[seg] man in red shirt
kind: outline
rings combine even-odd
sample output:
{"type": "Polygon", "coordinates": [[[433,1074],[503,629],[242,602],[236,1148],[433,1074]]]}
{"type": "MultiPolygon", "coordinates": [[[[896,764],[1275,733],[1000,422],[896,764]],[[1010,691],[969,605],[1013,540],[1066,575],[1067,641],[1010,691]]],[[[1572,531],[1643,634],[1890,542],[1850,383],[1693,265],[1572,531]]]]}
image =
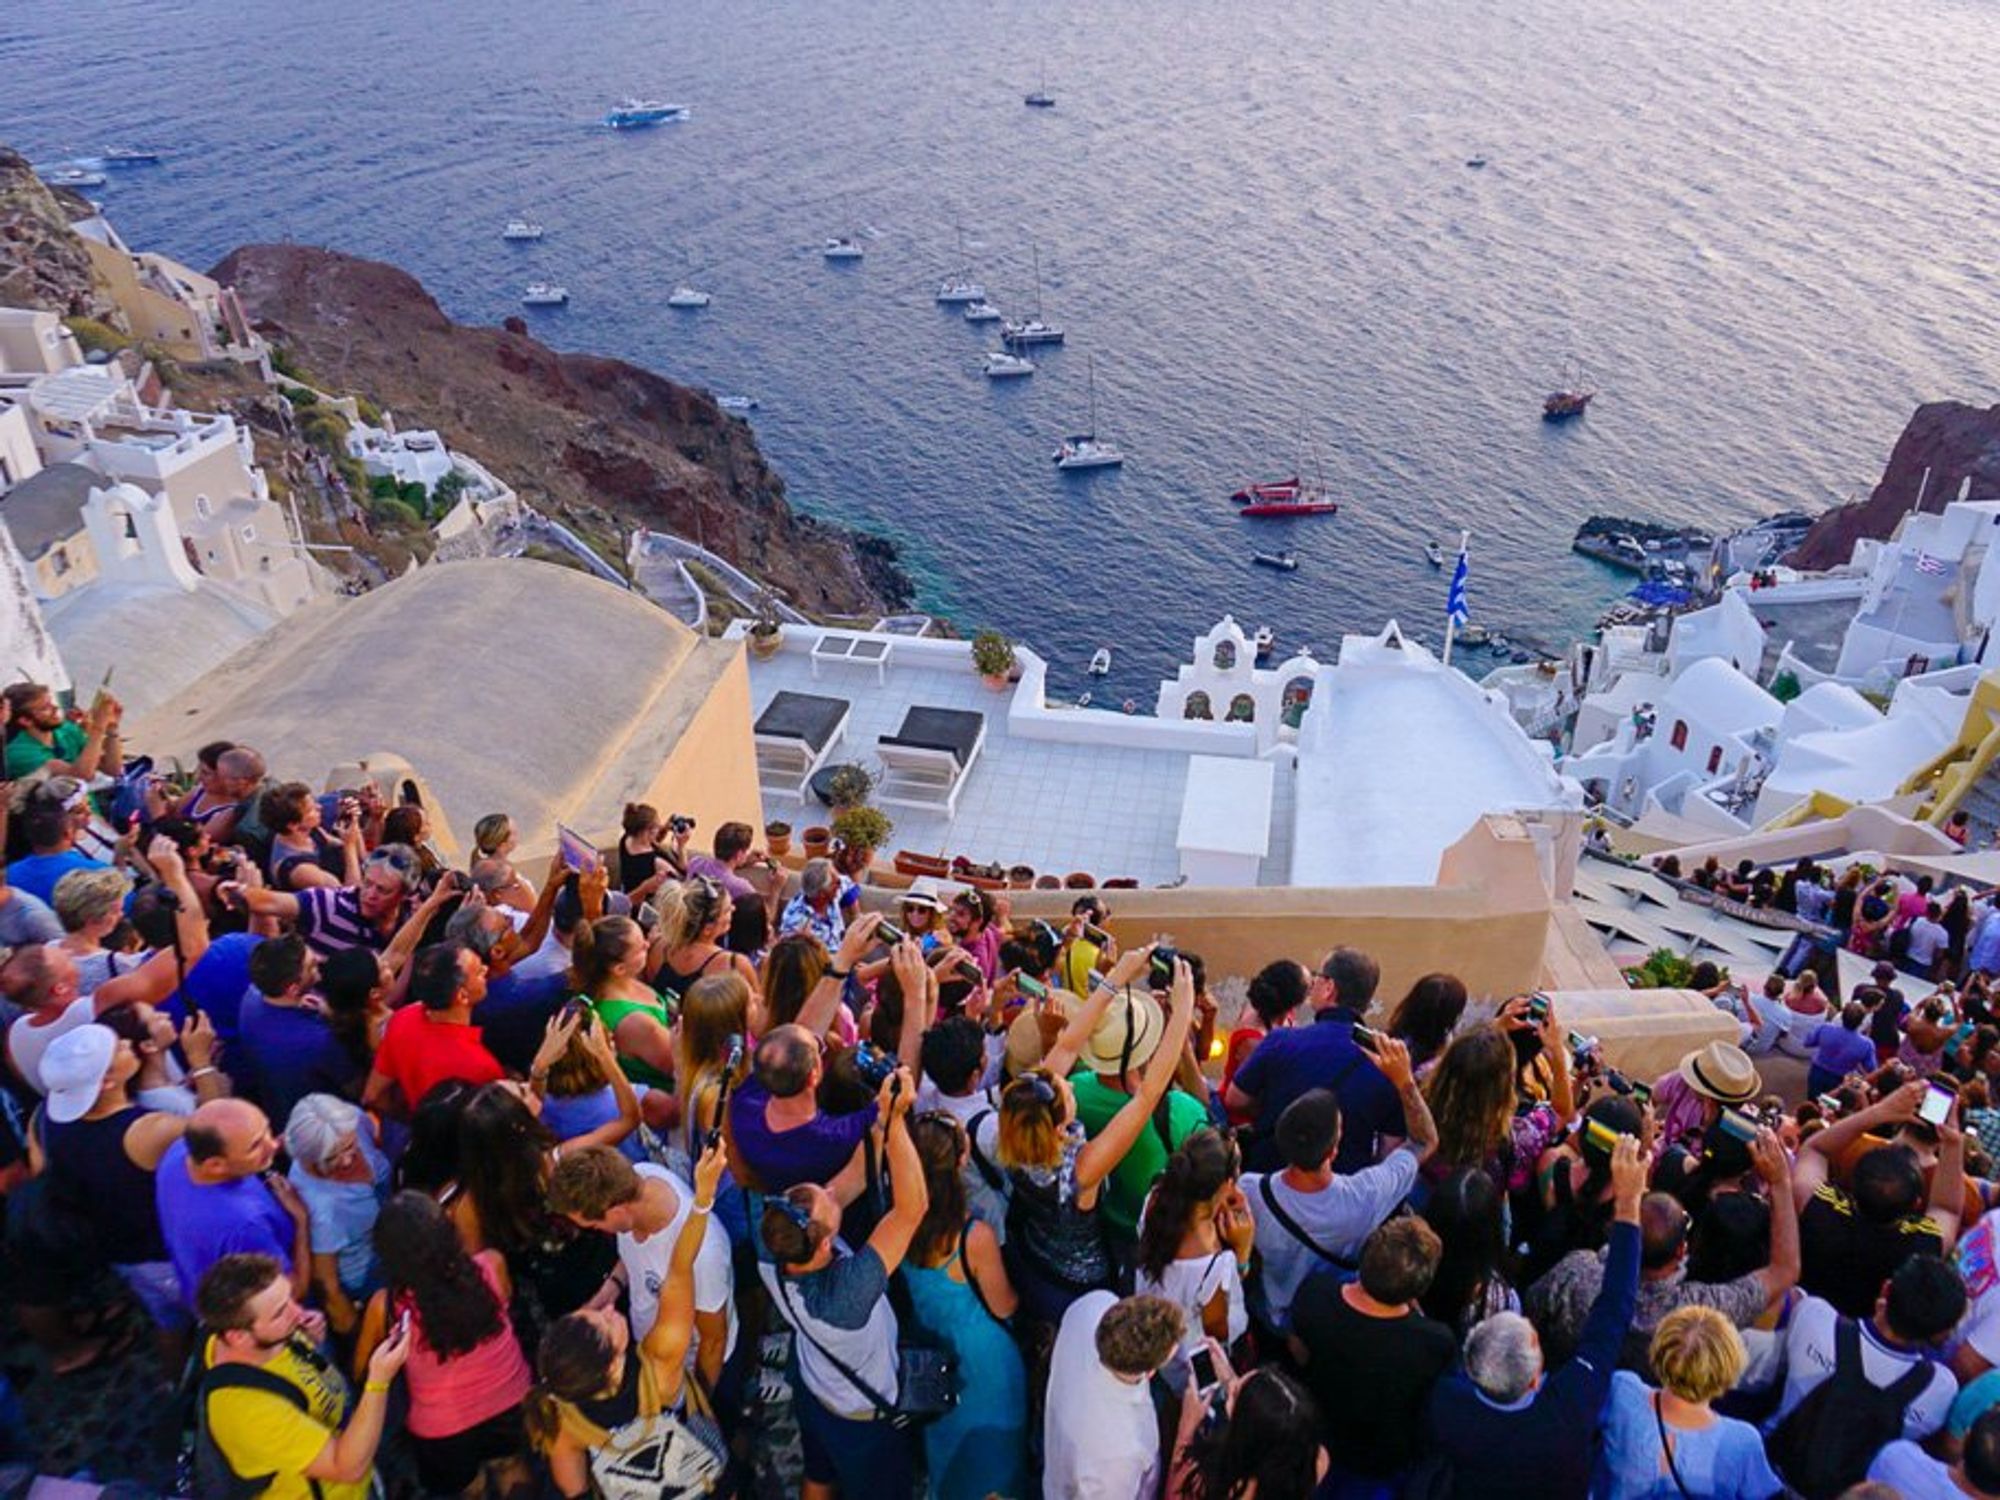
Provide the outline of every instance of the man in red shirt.
{"type": "Polygon", "coordinates": [[[463,942],[449,941],[422,949],[413,960],[409,990],[412,1001],[391,1018],[373,1064],[362,1101],[364,1107],[406,1116],[438,1083],[453,1079],[477,1086],[504,1078],[503,1067],[482,1042],[480,1029],[472,1023],[473,1008],[487,995],[486,964],[463,942]]]}

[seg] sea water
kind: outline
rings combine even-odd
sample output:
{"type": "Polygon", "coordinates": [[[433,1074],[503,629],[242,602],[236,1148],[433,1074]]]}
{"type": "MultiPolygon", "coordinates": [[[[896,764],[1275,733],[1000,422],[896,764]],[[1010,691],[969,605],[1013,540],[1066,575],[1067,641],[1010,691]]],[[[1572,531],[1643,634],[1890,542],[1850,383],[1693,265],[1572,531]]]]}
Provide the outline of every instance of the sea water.
{"type": "Polygon", "coordinates": [[[1566,550],[1578,521],[1600,510],[1719,528],[1866,490],[1915,404],[1944,397],[1991,403],[2000,342],[1991,251],[1999,177],[2000,11],[1972,0],[1790,0],[1695,6],[1655,0],[1243,0],[1220,6],[1157,0],[460,0],[304,5],[268,0],[11,0],[0,12],[0,137],[42,162],[132,143],[170,151],[164,167],[115,172],[101,197],[127,240],[205,266],[242,241],[293,239],[391,261],[416,274],[458,320],[497,322],[537,278],[569,286],[567,310],[522,313],[550,344],[629,357],[677,379],[759,398],[754,428],[799,508],[896,538],[927,606],[1034,642],[1070,690],[1099,643],[1119,648],[1098,699],[1140,696],[1224,610],[1329,657],[1341,634],[1399,621],[1434,644],[1442,634],[1445,584],[1421,548],[1471,530],[1474,616],[1496,630],[1555,644],[1584,629],[1627,580],[1566,550]],[[1031,311],[1036,246],[1044,312],[1070,335],[1031,379],[990,386],[977,369],[998,334],[932,302],[938,280],[958,266],[958,225],[974,271],[1010,315],[1031,311]],[[1231,490],[1317,465],[1343,508],[1337,518],[1261,524],[1233,514],[1231,490]],[[1123,470],[1059,474],[1053,448],[1087,421],[1086,357],[1095,356],[1098,430],[1128,454],[1123,470]],[[1600,396],[1581,422],[1544,426],[1540,399],[1572,356],[1600,396]],[[614,134],[598,122],[628,92],[691,105],[688,123],[614,134]],[[866,260],[828,266],[820,241],[855,233],[866,260]],[[700,313],[663,305],[683,279],[714,294],[700,313]],[[1252,550],[1296,549],[1295,574],[1252,568],[1252,550]],[[500,241],[515,214],[549,227],[539,245],[500,241]],[[1045,81],[1056,109],[1025,109],[1022,95],[1045,81]]]}

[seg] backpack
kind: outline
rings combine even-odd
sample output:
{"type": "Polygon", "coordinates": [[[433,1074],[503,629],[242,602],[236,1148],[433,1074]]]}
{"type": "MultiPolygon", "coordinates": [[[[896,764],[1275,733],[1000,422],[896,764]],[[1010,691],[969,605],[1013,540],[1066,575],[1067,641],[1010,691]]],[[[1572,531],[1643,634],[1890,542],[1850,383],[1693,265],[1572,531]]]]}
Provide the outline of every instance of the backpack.
{"type": "Polygon", "coordinates": [[[1929,1387],[1933,1371],[1929,1360],[1921,1361],[1885,1388],[1869,1381],[1862,1361],[1860,1328],[1854,1319],[1840,1316],[1835,1327],[1835,1369],[1829,1377],[1810,1392],[1773,1432],[1768,1448],[1775,1467],[1795,1492],[1809,1500],[1830,1500],[1865,1477],[1869,1465],[1882,1448],[1902,1435],[1905,1409],[1929,1387]]]}
{"type": "MultiPolygon", "coordinates": [[[[208,1421],[208,1402],[216,1391],[233,1388],[256,1390],[282,1398],[303,1413],[309,1406],[307,1393],[285,1378],[252,1365],[218,1364],[203,1372],[195,1395],[193,1461],[195,1493],[205,1500],[252,1500],[266,1492],[277,1475],[239,1476],[214,1440],[208,1421]]],[[[311,1495],[318,1500],[322,1492],[318,1481],[308,1480],[311,1495]]]]}

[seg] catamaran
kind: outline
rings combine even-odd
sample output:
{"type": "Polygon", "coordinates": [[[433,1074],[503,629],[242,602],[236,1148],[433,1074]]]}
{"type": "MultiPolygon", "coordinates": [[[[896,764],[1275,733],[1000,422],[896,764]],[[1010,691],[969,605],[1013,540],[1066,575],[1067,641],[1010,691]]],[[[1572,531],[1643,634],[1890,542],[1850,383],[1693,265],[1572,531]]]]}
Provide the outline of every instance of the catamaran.
{"type": "Polygon", "coordinates": [[[527,242],[540,241],[545,235],[544,226],[538,222],[520,218],[508,220],[502,232],[503,240],[513,242],[527,242]]]}
{"type": "Polygon", "coordinates": [[[1034,375],[1037,367],[1027,358],[1002,350],[989,350],[984,354],[983,373],[990,379],[1008,379],[1034,375]]]}
{"type": "Polygon", "coordinates": [[[823,257],[828,261],[857,261],[863,259],[864,251],[859,242],[848,236],[838,236],[827,239],[822,246],[823,257]]]}
{"type": "Polygon", "coordinates": [[[1025,320],[1003,320],[1001,329],[1002,341],[1010,346],[1023,346],[1039,344],[1063,344],[1066,333],[1061,326],[1044,321],[1042,314],[1038,246],[1031,246],[1034,272],[1035,312],[1033,317],[1025,320]]]}
{"type": "Polygon", "coordinates": [[[1124,460],[1122,452],[1114,443],[1097,437],[1095,432],[1096,422],[1093,357],[1089,367],[1089,400],[1090,424],[1085,432],[1065,438],[1052,457],[1060,470],[1078,470],[1105,467],[1121,466],[1124,460]]]}

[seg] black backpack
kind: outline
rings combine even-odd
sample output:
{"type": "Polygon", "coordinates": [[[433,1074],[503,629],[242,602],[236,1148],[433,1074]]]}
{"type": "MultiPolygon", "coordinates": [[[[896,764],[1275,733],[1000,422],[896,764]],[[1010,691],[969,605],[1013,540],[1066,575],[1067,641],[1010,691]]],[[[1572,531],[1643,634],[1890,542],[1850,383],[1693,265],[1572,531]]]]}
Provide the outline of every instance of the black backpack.
{"type": "Polygon", "coordinates": [[[1855,1320],[1841,1316],[1835,1327],[1835,1369],[1829,1377],[1807,1394],[1774,1431],[1768,1448],[1774,1465],[1793,1490],[1808,1500],[1831,1500],[1865,1477],[1870,1463],[1883,1447],[1902,1436],[1906,1408],[1928,1388],[1934,1372],[1929,1360],[1922,1360],[1886,1388],[1869,1381],[1862,1360],[1860,1331],[1855,1320]]]}
{"type": "MultiPolygon", "coordinates": [[[[215,1442],[208,1422],[208,1402],[217,1391],[233,1388],[250,1389],[280,1397],[302,1412],[309,1410],[308,1395],[289,1380],[255,1366],[233,1363],[216,1365],[203,1372],[194,1401],[193,1475],[196,1494],[204,1500],[252,1500],[266,1492],[277,1475],[239,1476],[215,1442]]],[[[307,1480],[312,1497],[318,1500],[322,1492],[318,1481],[307,1480]]]]}

